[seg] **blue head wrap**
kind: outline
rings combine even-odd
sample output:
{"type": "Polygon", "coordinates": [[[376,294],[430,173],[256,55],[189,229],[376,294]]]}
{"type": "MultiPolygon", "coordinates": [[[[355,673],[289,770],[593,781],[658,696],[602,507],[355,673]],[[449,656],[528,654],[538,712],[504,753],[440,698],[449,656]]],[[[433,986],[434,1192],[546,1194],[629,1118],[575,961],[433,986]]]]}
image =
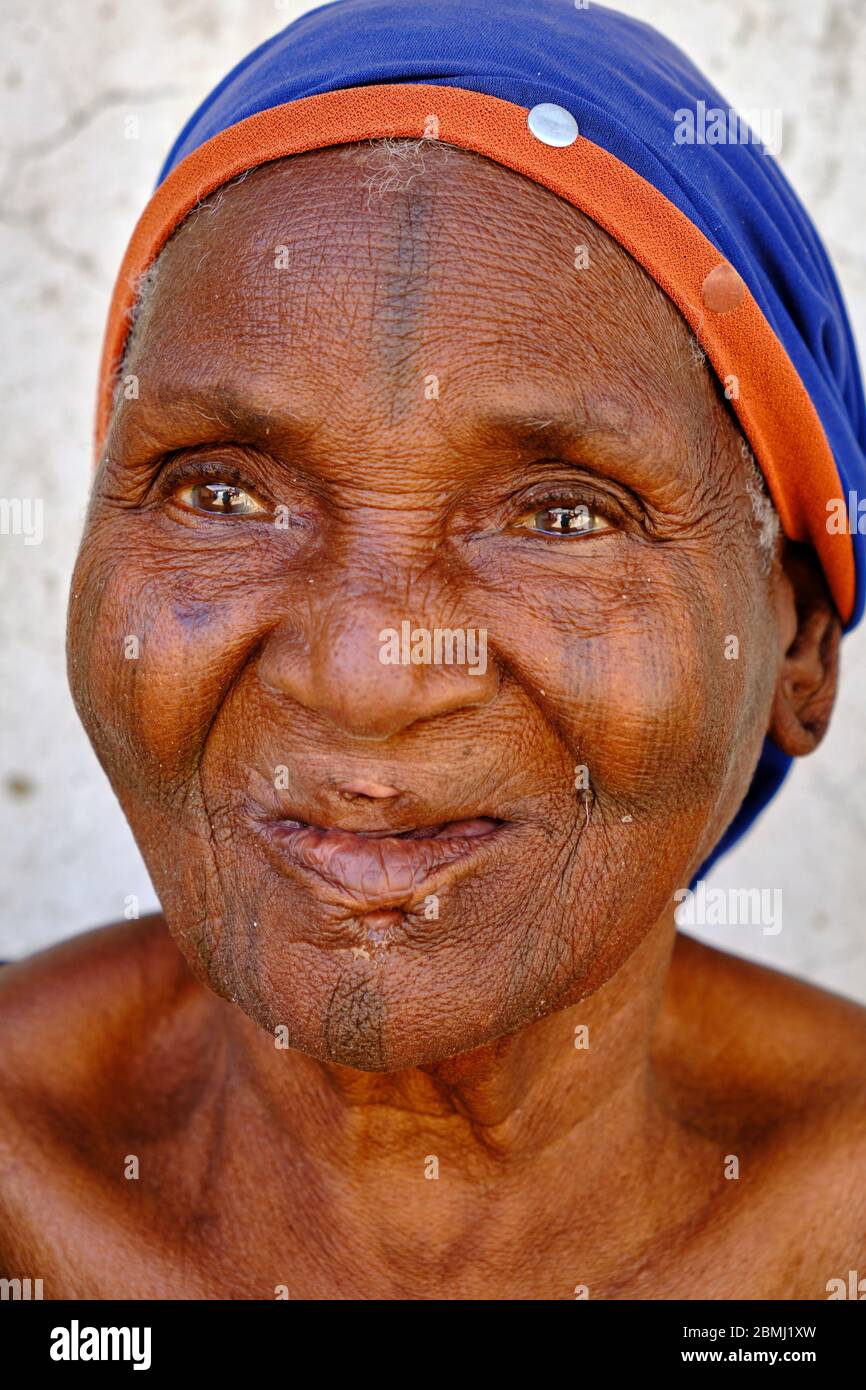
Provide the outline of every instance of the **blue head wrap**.
{"type": "MultiPolygon", "coordinates": [[[[852,334],[835,276],[815,228],[771,155],[760,145],[744,138],[679,144],[674,135],[678,114],[729,109],[725,101],[681,51],[647,25],[593,3],[586,9],[564,0],[338,0],[307,13],[251,53],[221,81],[185,125],[167,157],[157,185],[202,144],[253,115],[317,94],[381,84],[428,84],[484,94],[526,108],[552,102],[575,117],[580,134],[640,175],[692,223],[742,278],[798,374],[823,429],[844,496],[866,497],[866,409],[852,334]]],[[[748,792],[731,825],[704,865],[701,874],[741,836],[782,783],[791,762],[768,738],[748,792]]],[[[856,583],[845,630],[863,616],[866,535],[858,532],[855,519],[851,540],[856,583]]]]}

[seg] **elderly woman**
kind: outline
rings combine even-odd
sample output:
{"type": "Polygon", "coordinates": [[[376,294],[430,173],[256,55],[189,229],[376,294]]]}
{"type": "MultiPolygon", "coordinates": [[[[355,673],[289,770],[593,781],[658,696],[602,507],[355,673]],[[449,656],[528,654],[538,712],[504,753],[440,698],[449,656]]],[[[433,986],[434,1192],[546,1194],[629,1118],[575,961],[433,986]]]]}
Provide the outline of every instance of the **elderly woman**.
{"type": "Polygon", "coordinates": [[[97,474],[69,604],[69,670],[76,706],[146,859],[165,915],[94,931],[7,969],[2,984],[2,1273],[37,1272],[49,1298],[820,1299],[865,1258],[864,1009],[676,933],[677,902],[777,790],[791,760],[820,743],[834,703],[839,638],[862,614],[863,537],[827,518],[865,479],[863,397],[845,311],[818,237],[772,159],[749,139],[683,139],[683,111],[724,104],[683,55],[645,26],[594,5],[343,0],[306,16],[252,54],[224,80],[182,132],[132,239],[109,312],[97,427],[97,474]]]}

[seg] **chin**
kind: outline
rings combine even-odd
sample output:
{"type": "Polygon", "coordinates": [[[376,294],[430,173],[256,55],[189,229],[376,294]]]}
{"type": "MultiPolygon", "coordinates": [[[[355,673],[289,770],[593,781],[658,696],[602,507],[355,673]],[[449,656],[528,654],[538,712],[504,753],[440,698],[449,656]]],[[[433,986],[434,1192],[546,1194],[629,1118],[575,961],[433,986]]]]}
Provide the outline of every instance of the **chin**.
{"type": "MultiPolygon", "coordinates": [[[[596,988],[595,958],[582,960],[558,936],[543,940],[512,916],[491,917],[488,906],[498,900],[493,884],[474,884],[472,894],[441,898],[450,923],[433,937],[422,914],[382,912],[327,918],[310,931],[320,905],[307,903],[305,911],[274,911],[262,903],[251,922],[227,909],[217,938],[173,926],[174,937],[196,976],[214,992],[239,1008],[281,1047],[298,1050],[319,1061],[367,1072],[390,1072],[426,1066],[487,1046],[577,1001],[596,988]]],[[[168,921],[196,920],[195,916],[166,913],[168,921]]],[[[526,899],[519,885],[511,885],[512,896],[526,899]]]]}
{"type": "Polygon", "coordinates": [[[238,1008],[275,1040],[321,1061],[376,1073],[427,1066],[490,1044],[586,997],[607,982],[643,939],[670,900],[668,883],[634,872],[640,856],[585,855],[578,834],[552,843],[528,825],[473,839],[472,849],[430,869],[425,860],[418,880],[387,897],[346,876],[342,841],[327,877],[293,849],[290,863],[282,846],[242,832],[223,841],[216,861],[211,837],[191,823],[149,838],[146,859],[171,932],[197,979],[238,1008]],[[624,864],[622,875],[609,873],[611,862],[624,864]]]}

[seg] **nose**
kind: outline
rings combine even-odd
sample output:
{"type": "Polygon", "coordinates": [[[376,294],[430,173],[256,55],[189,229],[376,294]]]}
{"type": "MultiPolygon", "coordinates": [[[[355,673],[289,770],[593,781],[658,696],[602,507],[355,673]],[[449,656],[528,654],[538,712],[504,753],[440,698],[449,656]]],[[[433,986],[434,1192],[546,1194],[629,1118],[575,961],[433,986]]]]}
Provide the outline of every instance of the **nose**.
{"type": "MultiPolygon", "coordinates": [[[[486,629],[425,628],[399,620],[393,628],[393,603],[386,616],[382,596],[370,595],[359,602],[356,594],[353,602],[310,613],[302,623],[290,618],[271,632],[259,655],[259,676],[268,688],[286,696],[328,721],[345,736],[385,741],[418,722],[482,706],[495,698],[499,683],[498,666],[488,653],[486,629]]],[[[396,789],[382,786],[369,795],[391,796],[396,789]]]]}

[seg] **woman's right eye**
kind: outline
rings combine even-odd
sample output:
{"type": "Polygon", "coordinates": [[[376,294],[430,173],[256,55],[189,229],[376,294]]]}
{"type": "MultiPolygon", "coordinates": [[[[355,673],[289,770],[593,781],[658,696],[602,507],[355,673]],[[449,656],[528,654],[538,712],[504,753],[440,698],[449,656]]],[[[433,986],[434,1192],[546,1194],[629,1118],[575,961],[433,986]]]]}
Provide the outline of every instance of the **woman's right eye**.
{"type": "Polygon", "coordinates": [[[267,511],[266,506],[252,494],[237,485],[221,481],[211,482],[200,481],[184,485],[174,493],[174,499],[189,508],[209,514],[227,517],[239,517],[261,514],[267,511]]]}

